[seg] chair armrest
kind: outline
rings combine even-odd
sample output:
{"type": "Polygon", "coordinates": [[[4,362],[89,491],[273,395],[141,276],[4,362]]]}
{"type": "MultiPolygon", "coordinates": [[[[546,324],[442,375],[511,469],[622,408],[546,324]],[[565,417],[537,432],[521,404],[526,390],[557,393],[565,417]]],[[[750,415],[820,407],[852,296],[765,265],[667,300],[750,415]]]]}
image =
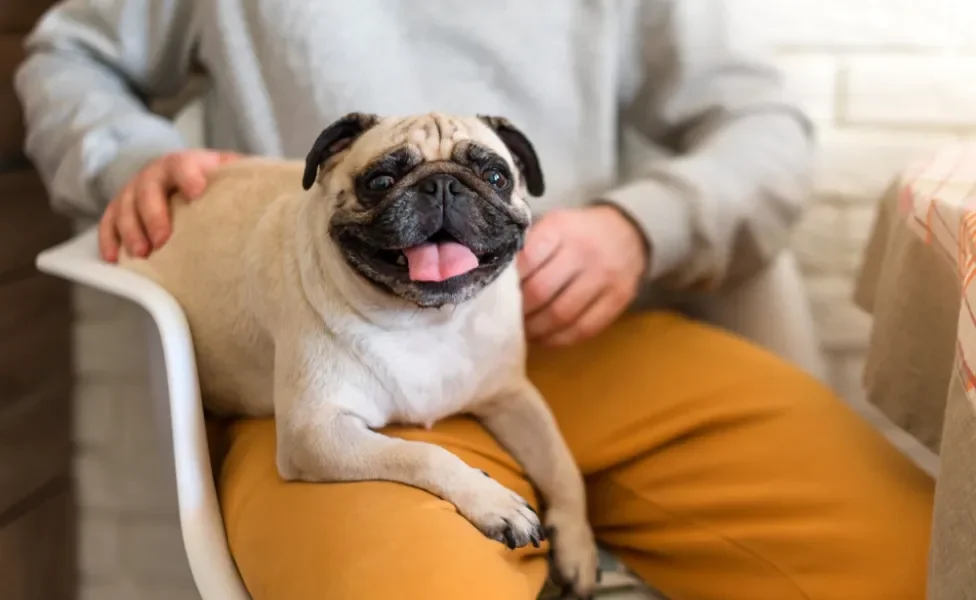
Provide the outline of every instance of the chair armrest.
{"type": "Polygon", "coordinates": [[[61,244],[44,251],[37,257],[36,264],[40,271],[126,299],[142,307],[149,315],[157,330],[165,378],[164,398],[168,401],[169,427],[172,443],[180,524],[191,572],[203,599],[245,600],[249,598],[229,552],[211,469],[192,338],[184,312],[171,294],[145,277],[101,260],[98,253],[97,230],[92,228],[61,244]]]}

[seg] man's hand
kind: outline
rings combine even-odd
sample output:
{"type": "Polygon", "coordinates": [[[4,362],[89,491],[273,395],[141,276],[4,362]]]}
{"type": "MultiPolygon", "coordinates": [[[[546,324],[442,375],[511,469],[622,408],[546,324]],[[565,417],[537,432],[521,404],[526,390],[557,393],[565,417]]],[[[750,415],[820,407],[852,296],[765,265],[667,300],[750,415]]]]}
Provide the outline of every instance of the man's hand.
{"type": "Polygon", "coordinates": [[[163,156],[144,167],[109,204],[99,224],[99,244],[102,257],[109,262],[117,262],[120,242],[131,256],[146,257],[152,250],[160,248],[171,235],[171,225],[168,202],[171,195],[179,190],[191,201],[203,193],[207,183],[206,175],[220,165],[240,157],[234,153],[205,150],[189,150],[163,156]]]}
{"type": "Polygon", "coordinates": [[[636,297],[639,281],[647,266],[647,251],[644,235],[615,207],[601,206],[552,211],[530,228],[524,249],[518,259],[518,268],[522,278],[527,335],[530,341],[559,346],[573,344],[599,333],[616,319],[636,297]]]}

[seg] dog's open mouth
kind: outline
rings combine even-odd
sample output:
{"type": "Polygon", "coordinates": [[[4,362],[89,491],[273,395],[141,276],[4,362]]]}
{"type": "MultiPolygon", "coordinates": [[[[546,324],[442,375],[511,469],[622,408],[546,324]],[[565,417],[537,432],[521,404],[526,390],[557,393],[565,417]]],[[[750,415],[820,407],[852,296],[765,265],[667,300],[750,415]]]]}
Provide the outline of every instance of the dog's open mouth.
{"type": "Polygon", "coordinates": [[[420,244],[402,249],[375,249],[373,257],[390,267],[406,273],[411,281],[420,282],[441,282],[470,273],[480,266],[488,266],[494,264],[501,257],[501,251],[476,254],[473,250],[446,231],[442,229],[420,244]]]}

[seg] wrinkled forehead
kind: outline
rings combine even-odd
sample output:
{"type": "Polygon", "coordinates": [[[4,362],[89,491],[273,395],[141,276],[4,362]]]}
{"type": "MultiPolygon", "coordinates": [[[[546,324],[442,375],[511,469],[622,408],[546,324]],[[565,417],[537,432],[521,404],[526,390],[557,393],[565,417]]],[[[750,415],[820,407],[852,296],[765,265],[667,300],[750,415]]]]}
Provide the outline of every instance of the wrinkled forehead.
{"type": "Polygon", "coordinates": [[[346,160],[352,162],[355,168],[364,167],[380,153],[391,148],[411,146],[423,157],[424,161],[451,160],[456,146],[464,142],[474,142],[489,149],[503,158],[511,166],[515,166],[507,148],[493,131],[477,117],[463,118],[437,114],[429,114],[404,118],[391,117],[383,119],[363,134],[353,146],[346,160]]]}

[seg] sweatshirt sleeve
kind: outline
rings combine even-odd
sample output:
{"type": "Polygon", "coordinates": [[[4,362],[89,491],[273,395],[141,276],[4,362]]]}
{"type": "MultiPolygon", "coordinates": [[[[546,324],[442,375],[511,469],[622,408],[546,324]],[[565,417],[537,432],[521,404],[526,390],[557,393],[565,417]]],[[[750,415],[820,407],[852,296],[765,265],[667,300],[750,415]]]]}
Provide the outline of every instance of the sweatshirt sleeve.
{"type": "Polygon", "coordinates": [[[724,0],[674,0],[645,3],[630,50],[631,91],[624,94],[624,120],[630,127],[674,153],[640,167],[638,176],[600,199],[616,206],[644,231],[650,252],[647,279],[667,288],[711,290],[732,286],[760,270],[786,245],[790,231],[806,201],[813,154],[812,125],[801,111],[787,100],[779,72],[744,46],[749,41],[734,37],[728,17],[730,9],[724,0]]]}
{"type": "Polygon", "coordinates": [[[184,142],[170,120],[151,114],[146,105],[147,98],[175,94],[187,79],[193,40],[191,21],[192,0],[66,0],[46,12],[26,41],[26,58],[15,75],[15,88],[24,110],[27,135],[25,150],[45,182],[54,207],[64,213],[98,216],[112,197],[146,164],[161,155],[184,148],[184,142]]]}

